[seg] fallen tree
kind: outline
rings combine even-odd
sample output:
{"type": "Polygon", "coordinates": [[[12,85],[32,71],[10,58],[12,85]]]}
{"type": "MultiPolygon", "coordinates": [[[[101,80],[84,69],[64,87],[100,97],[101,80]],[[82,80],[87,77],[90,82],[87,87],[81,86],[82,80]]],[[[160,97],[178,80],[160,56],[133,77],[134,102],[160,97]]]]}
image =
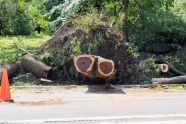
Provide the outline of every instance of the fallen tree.
{"type": "Polygon", "coordinates": [[[184,76],[180,76],[169,78],[154,78],[151,80],[152,84],[175,84],[186,83],[186,75],[184,76]]]}
{"type": "Polygon", "coordinates": [[[37,61],[32,55],[26,54],[28,55],[23,56],[21,60],[21,65],[23,69],[34,74],[34,75],[38,77],[48,79],[52,72],[52,67],[49,66],[45,64],[40,61],[37,61]]]}

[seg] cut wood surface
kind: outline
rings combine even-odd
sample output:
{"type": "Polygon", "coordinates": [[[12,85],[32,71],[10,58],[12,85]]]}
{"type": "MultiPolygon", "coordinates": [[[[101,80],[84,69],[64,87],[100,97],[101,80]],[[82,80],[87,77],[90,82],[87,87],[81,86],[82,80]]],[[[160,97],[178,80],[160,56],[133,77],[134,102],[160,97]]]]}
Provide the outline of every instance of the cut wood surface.
{"type": "Polygon", "coordinates": [[[98,73],[99,71],[98,77],[108,77],[114,75],[115,70],[115,66],[113,61],[108,59],[105,59],[101,57],[98,57],[98,61],[97,65],[98,73]]]}
{"type": "Polygon", "coordinates": [[[45,64],[40,61],[37,61],[32,55],[26,54],[28,55],[23,56],[21,61],[21,65],[23,68],[25,70],[32,73],[36,76],[38,77],[47,79],[50,75],[52,72],[52,67],[49,67],[49,66],[45,64]]]}
{"type": "Polygon", "coordinates": [[[169,66],[166,64],[159,64],[159,68],[161,72],[166,73],[169,71],[169,66]]]}
{"type": "Polygon", "coordinates": [[[166,78],[153,78],[151,82],[154,84],[175,84],[186,83],[186,76],[176,76],[178,77],[166,78]]]}
{"type": "Polygon", "coordinates": [[[115,70],[115,66],[113,61],[108,59],[103,58],[103,57],[91,55],[81,55],[77,56],[74,60],[74,65],[76,69],[76,71],[90,78],[96,78],[98,77],[107,78],[114,75],[115,70]]]}
{"type": "Polygon", "coordinates": [[[85,54],[84,55],[80,55],[75,58],[74,61],[74,65],[76,69],[77,72],[78,70],[78,72],[87,76],[89,76],[92,72],[91,71],[93,70],[93,66],[95,62],[95,59],[93,55],[89,55],[85,54]]]}

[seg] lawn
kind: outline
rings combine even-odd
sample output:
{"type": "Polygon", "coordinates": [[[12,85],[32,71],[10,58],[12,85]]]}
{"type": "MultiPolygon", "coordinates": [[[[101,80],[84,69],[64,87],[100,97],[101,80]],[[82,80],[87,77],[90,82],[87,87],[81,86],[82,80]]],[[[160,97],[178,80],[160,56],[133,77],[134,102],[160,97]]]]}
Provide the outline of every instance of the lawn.
{"type": "Polygon", "coordinates": [[[27,50],[35,50],[44,42],[49,39],[50,39],[51,36],[43,34],[34,34],[36,35],[24,36],[19,36],[21,35],[15,36],[0,36],[0,64],[10,63],[18,61],[22,55],[23,54],[22,51],[18,50],[16,47],[16,45],[27,50]]]}

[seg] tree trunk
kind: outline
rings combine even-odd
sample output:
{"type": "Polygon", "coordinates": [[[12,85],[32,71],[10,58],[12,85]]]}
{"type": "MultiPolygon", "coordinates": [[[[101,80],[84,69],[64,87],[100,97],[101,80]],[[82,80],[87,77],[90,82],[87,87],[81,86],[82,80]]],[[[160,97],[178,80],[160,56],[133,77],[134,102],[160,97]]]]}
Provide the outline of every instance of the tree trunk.
{"type": "Polygon", "coordinates": [[[129,0],[125,0],[123,1],[124,7],[124,15],[123,28],[124,40],[123,44],[125,44],[125,42],[128,42],[128,12],[129,0]]]}
{"type": "Polygon", "coordinates": [[[178,77],[168,78],[153,78],[151,82],[154,84],[173,84],[186,83],[186,76],[176,76],[178,77]]]}
{"type": "Polygon", "coordinates": [[[52,71],[52,67],[50,67],[39,61],[38,61],[35,59],[34,58],[32,55],[26,54],[28,55],[23,56],[22,60],[21,61],[21,65],[23,68],[24,69],[27,71],[32,73],[36,76],[42,78],[47,78],[45,79],[49,78],[50,74],[51,76],[52,71]]]}

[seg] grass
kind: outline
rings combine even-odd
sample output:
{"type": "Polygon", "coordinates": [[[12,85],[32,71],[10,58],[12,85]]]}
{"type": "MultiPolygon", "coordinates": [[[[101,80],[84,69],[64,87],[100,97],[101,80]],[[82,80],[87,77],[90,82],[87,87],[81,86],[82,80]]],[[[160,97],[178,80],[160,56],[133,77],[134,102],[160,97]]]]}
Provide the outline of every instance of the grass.
{"type": "Polygon", "coordinates": [[[28,82],[18,81],[14,81],[16,82],[12,85],[15,86],[33,86],[33,83],[32,82],[28,82]]]}
{"type": "Polygon", "coordinates": [[[15,43],[16,44],[22,48],[26,49],[27,50],[35,50],[44,42],[49,39],[50,39],[50,36],[45,34],[34,34],[36,35],[24,36],[19,35],[15,36],[0,36],[0,64],[10,63],[15,62],[19,60],[23,53],[15,47],[15,43]]]}
{"type": "Polygon", "coordinates": [[[158,84],[159,85],[155,85],[152,87],[151,88],[155,90],[163,90],[167,89],[174,90],[185,90],[186,89],[186,85],[179,84],[175,84],[171,85],[172,84],[168,85],[164,85],[158,84]]]}

